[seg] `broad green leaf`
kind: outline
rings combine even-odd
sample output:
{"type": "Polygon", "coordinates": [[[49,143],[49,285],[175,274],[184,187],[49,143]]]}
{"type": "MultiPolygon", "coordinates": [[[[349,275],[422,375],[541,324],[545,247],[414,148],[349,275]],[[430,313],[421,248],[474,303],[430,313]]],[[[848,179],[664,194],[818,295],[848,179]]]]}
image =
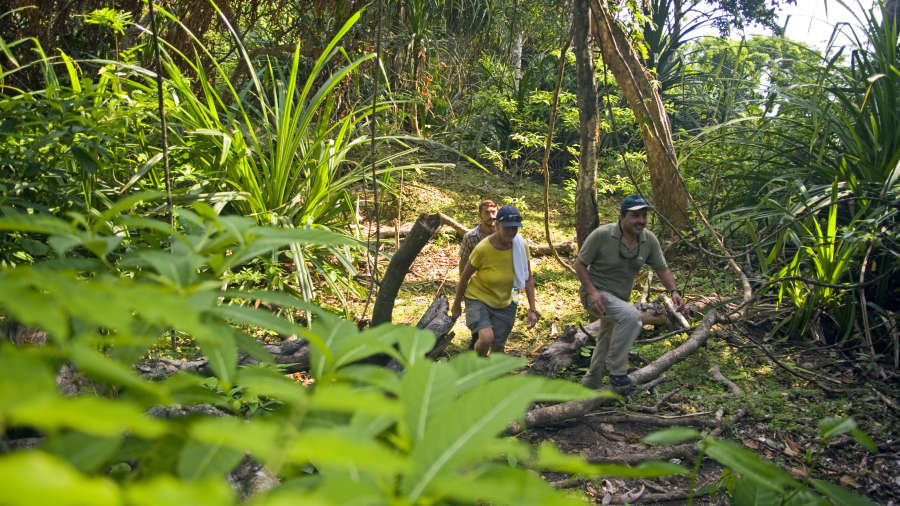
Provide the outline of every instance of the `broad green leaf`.
{"type": "Polygon", "coordinates": [[[826,440],[830,439],[839,435],[847,433],[857,428],[856,422],[851,418],[832,417],[824,419],[819,422],[819,429],[822,438],[826,440]]]}
{"type": "Polygon", "coordinates": [[[251,300],[258,300],[286,308],[293,308],[308,311],[320,316],[325,312],[320,307],[289,294],[281,292],[268,290],[224,290],[221,295],[224,297],[251,300]]]}
{"type": "Polygon", "coordinates": [[[214,392],[206,386],[208,380],[199,376],[183,372],[179,372],[163,380],[158,382],[159,387],[164,390],[174,403],[185,405],[196,404],[205,404],[222,405],[228,401],[222,394],[214,392]]]}
{"type": "Polygon", "coordinates": [[[57,395],[57,389],[53,373],[49,368],[46,363],[26,351],[16,349],[7,344],[1,344],[0,349],[0,403],[0,415],[15,409],[18,405],[27,403],[45,397],[53,397],[57,395]]]}
{"type": "Polygon", "coordinates": [[[851,434],[863,447],[876,454],[878,450],[876,445],[872,439],[864,432],[858,429],[851,430],[851,434]]]}
{"type": "Polygon", "coordinates": [[[456,397],[456,373],[449,365],[422,360],[412,365],[403,375],[400,400],[404,408],[404,418],[413,445],[423,438],[428,420],[436,413],[456,397]]]}
{"type": "Polygon", "coordinates": [[[84,396],[75,398],[41,398],[14,408],[8,415],[14,423],[28,425],[49,430],[68,428],[91,434],[102,436],[117,436],[127,432],[150,438],[158,437],[167,431],[165,422],[151,418],[135,405],[120,400],[116,401],[93,397],[84,396]]]}
{"type": "Polygon", "coordinates": [[[537,453],[536,458],[532,465],[537,469],[560,471],[575,474],[589,475],[594,474],[598,474],[597,467],[585,461],[580,455],[566,454],[562,452],[552,443],[548,441],[543,441],[539,447],[537,453]]]}
{"type": "Polygon", "coordinates": [[[285,427],[269,421],[258,419],[247,421],[231,418],[207,418],[194,422],[187,431],[193,439],[212,445],[226,446],[238,451],[251,453],[260,460],[269,460],[286,441],[285,427]]]}
{"type": "Polygon", "coordinates": [[[457,392],[461,394],[492,379],[499,377],[525,365],[528,361],[523,358],[502,354],[495,354],[486,359],[479,357],[473,352],[467,352],[452,358],[448,363],[457,371],[457,392]]]}
{"type": "Polygon", "coordinates": [[[316,346],[310,347],[310,371],[315,378],[321,378],[326,373],[332,371],[334,360],[333,349],[337,347],[342,340],[358,335],[357,327],[350,322],[336,317],[329,317],[321,316],[313,321],[309,331],[303,330],[303,336],[316,346]]]}
{"type": "Polygon", "coordinates": [[[422,360],[430,360],[424,357],[434,346],[436,339],[433,332],[426,330],[418,329],[414,327],[408,327],[408,331],[397,332],[397,340],[402,355],[406,360],[409,367],[422,360]]]}
{"type": "Polygon", "coordinates": [[[697,431],[693,429],[678,427],[672,427],[672,428],[656,431],[644,437],[642,441],[648,444],[678,444],[688,440],[700,438],[701,434],[697,431]]]}
{"type": "Polygon", "coordinates": [[[141,250],[133,253],[123,260],[123,265],[132,266],[150,267],[163,278],[169,281],[175,287],[185,287],[197,280],[197,271],[203,264],[205,260],[202,256],[192,252],[172,253],[166,251],[150,250],[141,250]]]}
{"type": "Polygon", "coordinates": [[[21,323],[45,329],[51,337],[60,340],[68,339],[70,332],[69,317],[52,297],[36,289],[41,286],[34,269],[27,267],[20,267],[9,273],[0,272],[0,286],[4,286],[0,293],[0,302],[6,313],[21,323]]]}
{"type": "Polygon", "coordinates": [[[45,214],[30,214],[7,212],[0,219],[0,230],[38,233],[50,235],[60,235],[64,236],[77,233],[77,229],[73,228],[70,224],[63,220],[51,215],[45,214]]]}
{"type": "Polygon", "coordinates": [[[178,476],[186,480],[195,481],[210,478],[223,478],[229,472],[236,467],[243,457],[244,453],[227,446],[199,442],[190,438],[181,451],[177,467],[178,476]]]}
{"type": "Polygon", "coordinates": [[[235,342],[239,349],[248,355],[263,363],[274,363],[274,360],[271,354],[262,343],[252,337],[244,332],[236,330],[232,334],[235,342]]]}
{"type": "Polygon", "coordinates": [[[395,358],[400,358],[393,344],[393,339],[391,335],[395,329],[387,328],[388,332],[374,333],[365,332],[356,334],[348,334],[342,339],[337,340],[332,344],[333,362],[330,366],[335,370],[352,363],[377,354],[386,354],[395,358]]]}
{"type": "Polygon", "coordinates": [[[135,374],[131,368],[110,358],[82,342],[78,342],[73,345],[70,352],[70,358],[79,369],[90,377],[111,383],[115,385],[133,390],[151,398],[156,401],[162,403],[167,403],[165,392],[156,384],[148,381],[135,374]]]}
{"type": "Polygon", "coordinates": [[[259,367],[244,367],[238,372],[237,383],[246,388],[250,392],[258,396],[270,397],[281,400],[299,409],[304,409],[308,403],[306,391],[302,385],[270,369],[259,367]]]}
{"type": "Polygon", "coordinates": [[[747,477],[741,477],[736,480],[733,494],[732,495],[732,504],[735,506],[769,506],[781,503],[783,497],[781,493],[768,487],[766,487],[747,477]]]}
{"type": "Polygon", "coordinates": [[[12,452],[11,454],[0,456],[0,487],[3,504],[12,506],[55,505],[69,505],[116,506],[121,504],[120,492],[115,483],[105,478],[90,478],[79,473],[70,465],[59,458],[40,451],[12,452]]]}
{"type": "Polygon", "coordinates": [[[589,502],[571,496],[569,492],[554,489],[536,473],[526,470],[496,466],[485,472],[459,476],[453,474],[443,475],[435,479],[432,491],[428,494],[428,498],[440,502],[457,502],[465,504],[491,504],[516,506],[583,505],[589,502]]]}
{"type": "Polygon", "coordinates": [[[337,373],[337,377],[343,379],[357,382],[362,384],[376,387],[392,394],[399,394],[401,387],[401,380],[397,373],[387,368],[379,366],[362,364],[352,364],[342,368],[337,373]]]}
{"type": "Polygon", "coordinates": [[[234,323],[246,325],[253,325],[268,330],[273,330],[285,336],[297,335],[306,330],[303,327],[265,310],[242,306],[232,305],[224,305],[210,309],[210,312],[224,319],[229,320],[234,323]]]}
{"type": "Polygon", "coordinates": [[[348,425],[348,429],[361,437],[370,438],[374,438],[379,436],[396,423],[396,417],[380,415],[374,415],[366,413],[354,413],[348,425]]]}
{"type": "Polygon", "coordinates": [[[206,333],[198,334],[194,334],[203,355],[207,358],[209,365],[218,378],[228,383],[232,383],[234,379],[237,363],[237,350],[231,332],[223,332],[216,335],[211,335],[206,333]]]}
{"type": "Polygon", "coordinates": [[[836,504],[844,506],[873,506],[877,504],[848,490],[823,480],[811,479],[810,481],[817,490],[827,497],[834,500],[836,504]]]}
{"type": "Polygon", "coordinates": [[[177,505],[206,506],[218,506],[234,504],[235,500],[234,494],[225,479],[211,479],[203,481],[190,482],[180,481],[170,476],[160,475],[149,480],[136,482],[128,484],[125,490],[125,496],[129,505],[142,506],[177,505]]]}
{"type": "Polygon", "coordinates": [[[77,432],[70,432],[63,435],[49,438],[40,448],[46,451],[63,458],[80,471],[86,473],[94,473],[116,453],[123,441],[121,437],[110,437],[98,436],[77,432]]]}
{"type": "Polygon", "coordinates": [[[479,448],[495,437],[513,420],[522,415],[529,404],[542,398],[542,390],[548,381],[543,378],[528,376],[509,376],[484,384],[465,393],[431,418],[422,440],[415,445],[410,456],[413,463],[413,471],[402,479],[402,490],[409,500],[416,501],[425,494],[432,481],[439,476],[449,475],[457,472],[479,448]]]}
{"type": "Polygon", "coordinates": [[[705,446],[706,454],[721,464],[730,468],[741,475],[777,492],[781,493],[787,488],[798,488],[800,484],[785,471],[771,463],[764,460],[754,453],[735,443],[723,440],[714,440],[705,446]]]}
{"type": "Polygon", "coordinates": [[[344,384],[330,384],[326,385],[317,385],[314,395],[309,398],[309,409],[345,413],[366,413],[374,415],[392,416],[397,417],[401,415],[402,409],[399,401],[390,398],[380,392],[373,390],[356,389],[344,384]]]}
{"type": "Polygon", "coordinates": [[[287,445],[286,454],[288,461],[298,464],[311,463],[317,466],[367,472],[374,475],[391,476],[405,472],[410,468],[406,457],[376,440],[366,439],[345,430],[332,430],[316,429],[302,432],[300,436],[287,445]]]}

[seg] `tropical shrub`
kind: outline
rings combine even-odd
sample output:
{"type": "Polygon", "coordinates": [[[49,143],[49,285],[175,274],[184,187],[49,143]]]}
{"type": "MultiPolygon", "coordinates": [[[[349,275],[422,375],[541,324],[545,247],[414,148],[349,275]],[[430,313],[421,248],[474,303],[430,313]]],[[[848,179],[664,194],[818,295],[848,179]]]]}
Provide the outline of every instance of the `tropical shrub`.
{"type": "Polygon", "coordinates": [[[424,357],[435,341],[432,333],[411,327],[386,325],[366,330],[292,296],[280,292],[221,290],[221,272],[293,242],[341,245],[346,239],[326,231],[260,227],[247,218],[217,216],[205,203],[177,211],[179,230],[172,232],[166,223],[125,215],[137,197],[98,217],[65,220],[45,215],[6,214],[0,221],[0,229],[43,235],[58,255],[56,259],[0,272],[0,310],[5,317],[44,329],[50,337],[44,347],[14,348],[4,343],[0,355],[0,422],[4,429],[27,427],[41,435],[37,448],[0,455],[6,504],[128,504],[175,503],[234,504],[237,499],[224,477],[248,455],[264,465],[280,485],[254,498],[254,504],[367,502],[541,504],[577,504],[578,499],[548,486],[534,470],[555,469],[585,475],[657,476],[685,471],[665,462],[635,467],[590,465],[545,445],[534,451],[524,442],[497,436],[534,401],[583,399],[597,394],[570,382],[509,373],[523,365],[524,359],[502,355],[484,361],[470,352],[438,364],[424,357]],[[207,378],[183,371],[158,382],[137,375],[132,366],[144,357],[158,357],[167,335],[173,331],[200,347],[214,376],[207,378]],[[304,385],[280,373],[265,349],[247,333],[258,327],[309,341],[311,382],[304,385]],[[62,396],[53,378],[59,366],[67,361],[89,380],[76,396],[62,396]],[[308,328],[269,311],[240,304],[254,298],[287,310],[303,309],[315,315],[308,328]],[[121,238],[126,230],[173,240],[171,248],[149,247],[121,238]],[[376,353],[388,354],[402,366],[403,372],[358,362],[376,353]],[[177,404],[193,416],[150,417],[177,404]],[[238,365],[242,353],[256,358],[258,365],[238,365]]]}

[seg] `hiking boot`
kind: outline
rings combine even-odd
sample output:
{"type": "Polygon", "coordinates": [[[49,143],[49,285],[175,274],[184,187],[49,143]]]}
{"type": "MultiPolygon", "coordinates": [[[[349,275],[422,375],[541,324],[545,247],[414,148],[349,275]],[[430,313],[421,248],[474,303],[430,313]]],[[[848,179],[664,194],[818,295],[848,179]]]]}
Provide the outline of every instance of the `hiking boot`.
{"type": "Polygon", "coordinates": [[[626,375],[610,375],[610,384],[615,387],[623,387],[631,385],[632,383],[631,379],[626,375]]]}

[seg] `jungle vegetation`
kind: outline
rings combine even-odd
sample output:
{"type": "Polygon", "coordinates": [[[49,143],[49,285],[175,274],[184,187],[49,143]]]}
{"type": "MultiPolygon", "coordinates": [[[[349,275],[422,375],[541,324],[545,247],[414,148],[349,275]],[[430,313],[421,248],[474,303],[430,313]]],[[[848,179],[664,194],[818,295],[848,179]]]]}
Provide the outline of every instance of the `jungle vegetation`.
{"type": "MultiPolygon", "coordinates": [[[[701,497],[738,504],[867,504],[898,499],[900,485],[857,487],[822,470],[823,454],[834,441],[896,464],[898,370],[900,366],[900,61],[895,2],[851,6],[857,22],[839,27],[852,41],[816,49],[780,35],[776,2],[491,0],[270,0],[69,1],[17,0],[0,17],[0,324],[6,337],[0,348],[0,503],[19,504],[568,504],[601,499],[600,480],[684,476],[688,502],[701,497]],[[545,437],[510,437],[530,408],[597,398],[579,383],[576,368],[549,379],[522,373],[529,363],[527,349],[552,342],[560,325],[579,321],[575,280],[550,260],[536,274],[542,306],[559,308],[556,320],[546,316],[517,352],[480,359],[459,343],[436,361],[424,355],[436,343],[433,333],[410,326],[456,269],[429,268],[428,296],[386,324],[368,327],[368,312],[396,243],[374,233],[438,210],[469,223],[483,197],[517,205],[528,215],[524,235],[534,244],[576,238],[576,215],[597,223],[615,219],[617,202],[627,194],[659,195],[646,135],[650,121],[634,103],[593,27],[575,28],[591,12],[610,17],[629,43],[619,47],[647,70],[637,73],[660,102],[682,199],[668,203],[687,217],[682,226],[659,213],[654,224],[698,308],[691,325],[717,310],[716,333],[745,332],[758,347],[728,351],[775,363],[793,376],[791,400],[824,381],[829,398],[876,391],[888,419],[829,405],[808,421],[810,446],[787,464],[742,445],[736,431],[671,428],[644,436],[644,444],[689,445],[694,461],[603,462],[560,450],[545,437]],[[836,380],[763,351],[791,348],[839,358],[852,380],[836,380]],[[307,347],[300,370],[272,358],[294,341],[307,347]],[[713,460],[722,471],[714,482],[701,484],[702,463],[713,460]],[[740,35],[750,25],[769,27],[771,35],[740,35]]],[[[747,405],[778,404],[779,399],[748,390],[747,405]]],[[[457,240],[444,234],[432,241],[452,258],[457,240]]],[[[767,383],[735,369],[729,377],[749,385],[767,383]]],[[[667,341],[640,350],[658,358],[667,341]]]]}

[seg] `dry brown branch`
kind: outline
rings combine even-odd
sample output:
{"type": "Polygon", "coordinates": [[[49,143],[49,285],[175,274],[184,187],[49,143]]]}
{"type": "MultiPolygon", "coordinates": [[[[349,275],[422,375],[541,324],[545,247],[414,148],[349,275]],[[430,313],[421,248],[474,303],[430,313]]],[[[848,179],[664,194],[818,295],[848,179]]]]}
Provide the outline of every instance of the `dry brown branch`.
{"type": "Polygon", "coordinates": [[[617,453],[613,455],[607,455],[602,451],[595,451],[589,454],[585,459],[592,464],[602,464],[611,463],[629,465],[638,464],[649,460],[664,461],[668,461],[674,458],[678,458],[684,460],[691,460],[696,456],[697,450],[695,443],[684,443],[684,444],[664,446],[652,446],[644,448],[642,450],[625,453],[617,453]]]}
{"type": "Polygon", "coordinates": [[[691,327],[686,318],[675,308],[673,303],[671,299],[667,296],[663,296],[662,299],[664,305],[671,316],[680,324],[683,329],[690,329],[691,327]]]}
{"type": "Polygon", "coordinates": [[[465,226],[446,215],[439,212],[437,213],[441,220],[441,223],[448,226],[455,231],[457,235],[461,237],[465,235],[468,230],[465,226]]]}
{"type": "Polygon", "coordinates": [[[730,389],[732,396],[739,396],[743,394],[742,389],[733,382],[724,376],[721,371],[719,364],[714,363],[710,366],[709,371],[712,377],[730,389]]]}
{"type": "Polygon", "coordinates": [[[705,427],[713,427],[717,425],[715,421],[706,416],[711,412],[695,413],[680,415],[657,415],[625,412],[612,414],[602,413],[589,413],[584,416],[590,417],[591,421],[597,423],[637,423],[665,427],[672,426],[685,425],[705,427]]]}
{"type": "Polygon", "coordinates": [[[645,282],[640,301],[642,303],[647,303],[652,282],[653,276],[653,271],[647,271],[648,273],[645,282]]]}
{"type": "Polygon", "coordinates": [[[532,257],[548,256],[552,254],[570,256],[574,256],[577,250],[576,244],[574,240],[564,241],[565,242],[556,243],[551,246],[546,244],[530,244],[529,249],[532,257]]]}

